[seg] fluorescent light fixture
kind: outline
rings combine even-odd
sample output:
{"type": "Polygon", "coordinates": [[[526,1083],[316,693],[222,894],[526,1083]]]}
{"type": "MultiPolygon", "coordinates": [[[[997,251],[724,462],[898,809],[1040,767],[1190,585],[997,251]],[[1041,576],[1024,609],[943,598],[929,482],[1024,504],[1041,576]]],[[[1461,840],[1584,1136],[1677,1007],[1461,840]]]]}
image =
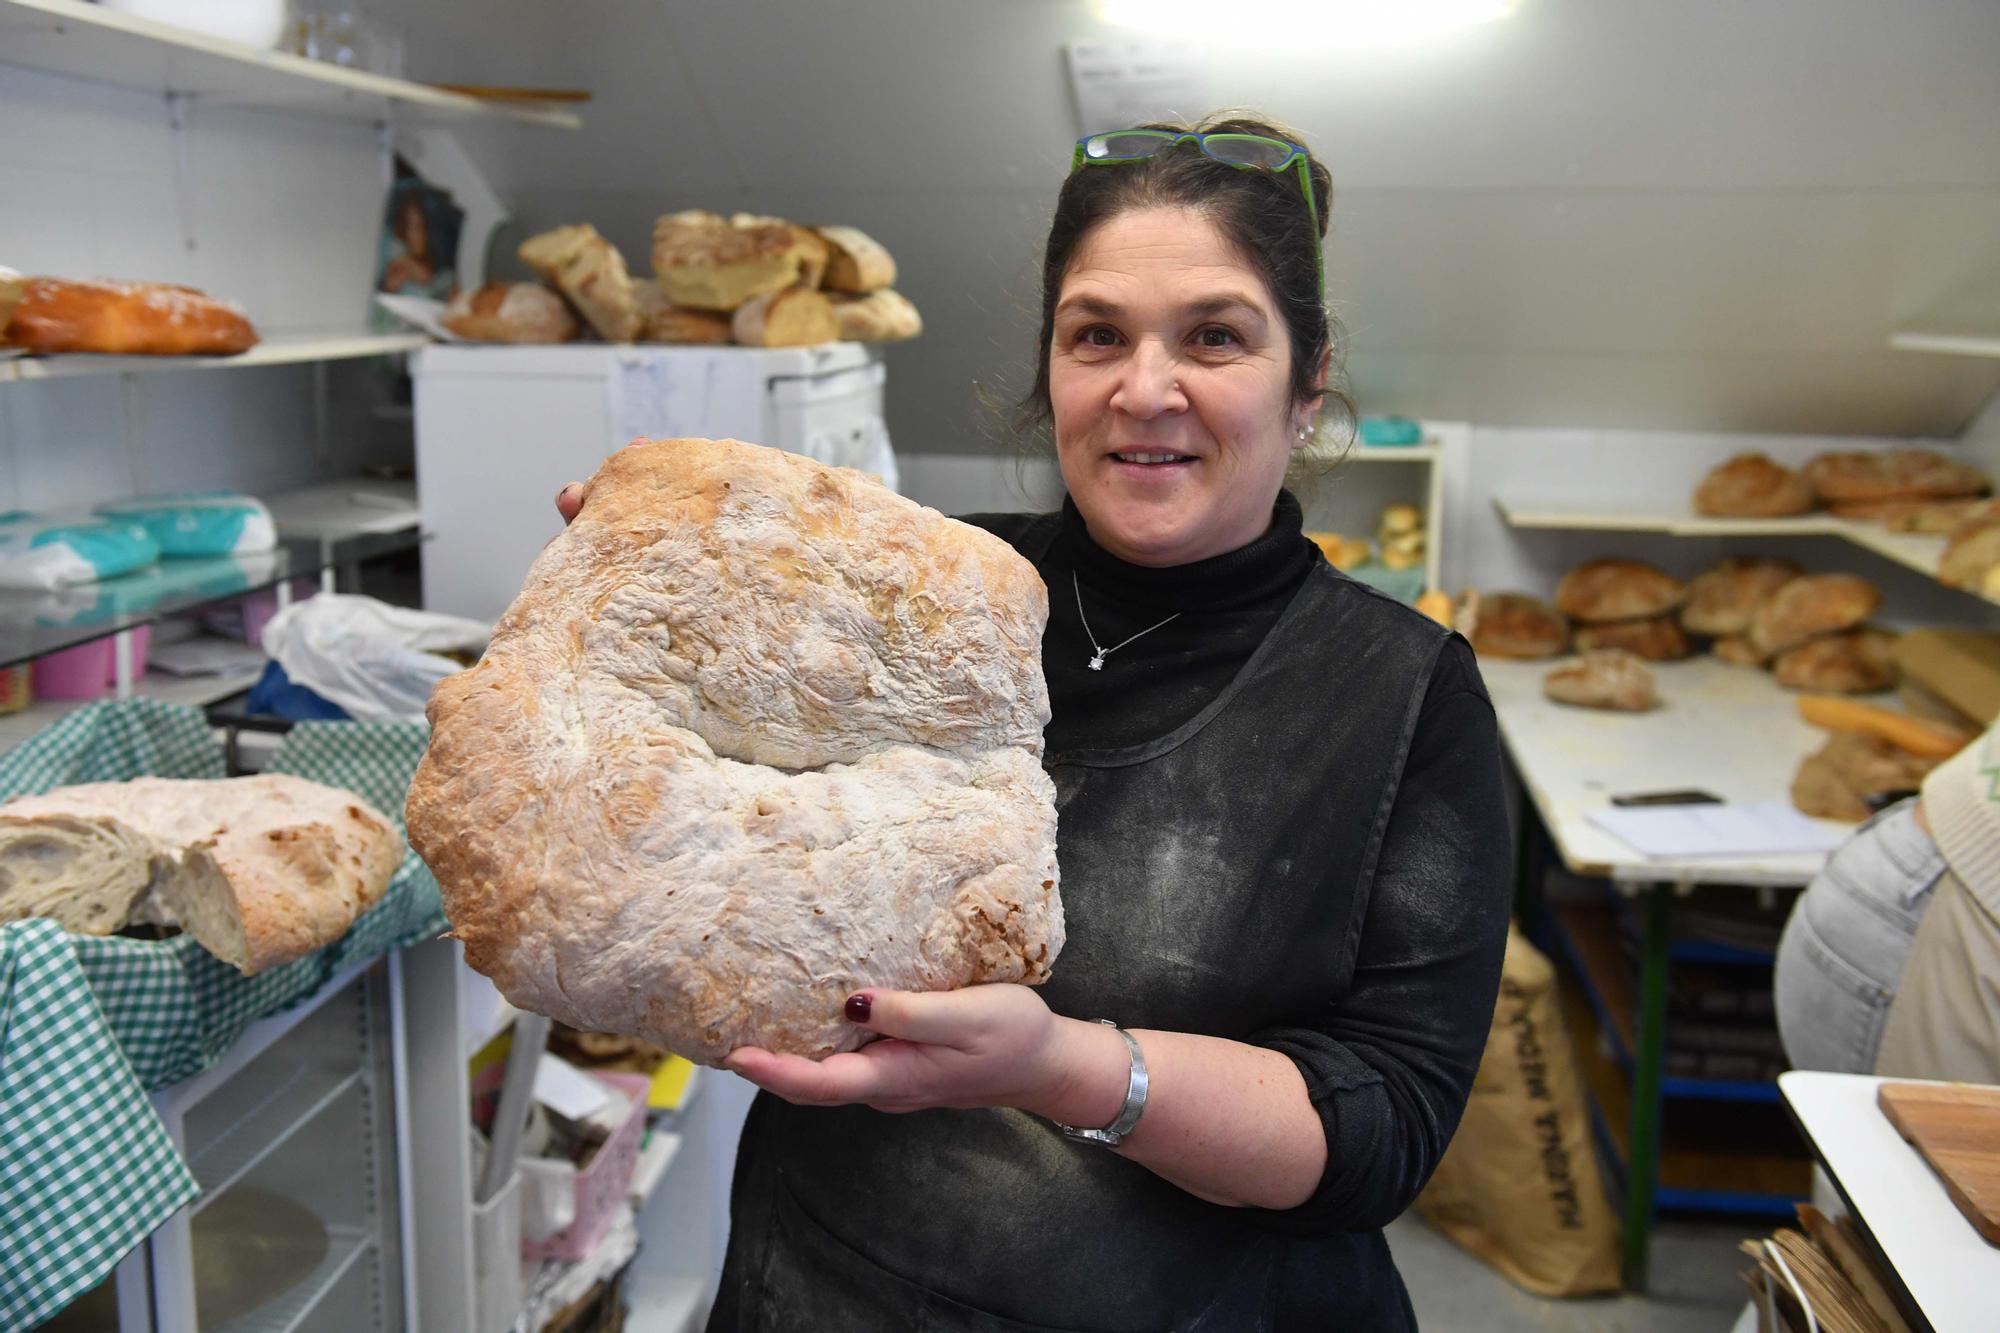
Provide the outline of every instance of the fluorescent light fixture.
{"type": "Polygon", "coordinates": [[[1214,46],[1270,49],[1294,45],[1314,48],[1379,46],[1417,41],[1463,27],[1507,17],[1518,8],[1521,0],[1266,0],[1233,12],[1208,0],[1093,0],[1094,7],[1105,22],[1146,31],[1161,38],[1183,38],[1214,46]]]}

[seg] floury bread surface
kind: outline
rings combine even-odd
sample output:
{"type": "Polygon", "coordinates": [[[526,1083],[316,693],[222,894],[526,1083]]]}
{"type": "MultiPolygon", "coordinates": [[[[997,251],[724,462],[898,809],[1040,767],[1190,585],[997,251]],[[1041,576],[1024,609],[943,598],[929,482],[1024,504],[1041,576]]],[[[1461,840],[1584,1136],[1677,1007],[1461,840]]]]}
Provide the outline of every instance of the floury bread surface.
{"type": "Polygon", "coordinates": [[[612,456],[591,481],[578,519],[540,555],[478,667],[440,683],[429,705],[434,734],[406,805],[411,840],[436,873],[466,957],[515,1003],[587,1030],[632,1033],[709,1064],[744,1044],[817,1057],[859,1046],[865,1035],[840,1015],[845,996],[865,986],[938,991],[983,982],[1042,982],[1063,943],[1052,785],[1038,761],[1049,708],[1039,660],[1047,593],[1031,565],[998,538],[900,498],[863,474],[737,441],[640,441],[612,456]]]}

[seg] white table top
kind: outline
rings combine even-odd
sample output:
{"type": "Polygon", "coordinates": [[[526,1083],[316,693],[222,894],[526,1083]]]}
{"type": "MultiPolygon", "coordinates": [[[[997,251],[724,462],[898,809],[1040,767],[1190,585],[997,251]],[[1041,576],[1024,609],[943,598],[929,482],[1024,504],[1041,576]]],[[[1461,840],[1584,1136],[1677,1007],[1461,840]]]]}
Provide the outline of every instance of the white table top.
{"type": "Polygon", "coordinates": [[[1779,1076],[1780,1090],[1859,1224],[1868,1230],[1918,1308],[1938,1333],[1989,1333],[2000,1325],[2000,1251],[1985,1241],[1949,1198],[1941,1181],[1913,1147],[1903,1140],[1876,1104],[1877,1090],[1884,1078],[1794,1070],[1779,1076]]]}
{"type": "MultiPolygon", "coordinates": [[[[1825,862],[1823,853],[1736,859],[1653,860],[1587,821],[1586,811],[1608,807],[1611,795],[1686,788],[1705,789],[1729,802],[1788,802],[1790,785],[1800,760],[1823,744],[1827,734],[1797,717],[1796,696],[1780,688],[1769,673],[1702,658],[1653,665],[1662,705],[1646,714],[1634,714],[1561,705],[1544,698],[1541,681],[1557,663],[1479,660],[1505,743],[1562,860],[1572,872],[1630,884],[1668,882],[1790,886],[1806,885],[1825,862]]],[[[1849,825],[1821,821],[1844,833],[1849,825]]]]}

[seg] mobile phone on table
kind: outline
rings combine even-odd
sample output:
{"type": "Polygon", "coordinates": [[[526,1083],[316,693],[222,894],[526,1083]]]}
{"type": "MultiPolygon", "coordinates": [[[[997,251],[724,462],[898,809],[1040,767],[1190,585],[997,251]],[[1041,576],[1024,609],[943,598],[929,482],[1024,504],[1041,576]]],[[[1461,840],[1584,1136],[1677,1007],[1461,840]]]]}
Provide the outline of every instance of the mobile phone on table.
{"type": "Polygon", "coordinates": [[[1713,793],[1699,789],[1675,789],[1658,791],[1614,795],[1610,797],[1611,804],[1618,807],[1640,807],[1715,804],[1724,803],[1722,798],[1713,793]]]}

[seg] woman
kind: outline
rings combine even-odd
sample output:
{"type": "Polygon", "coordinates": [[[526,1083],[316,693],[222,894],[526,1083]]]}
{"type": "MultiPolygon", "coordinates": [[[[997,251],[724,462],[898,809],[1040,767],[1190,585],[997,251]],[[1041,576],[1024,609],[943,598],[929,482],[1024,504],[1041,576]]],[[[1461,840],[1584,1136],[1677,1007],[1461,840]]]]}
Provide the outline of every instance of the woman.
{"type": "Polygon", "coordinates": [[[1051,423],[1069,496],[1060,515],[975,517],[1035,563],[1052,593],[1043,660],[1053,703],[1045,763],[1056,784],[1067,946],[1044,988],[992,984],[940,995],[869,991],[847,1001],[848,1019],[888,1039],[820,1062],[742,1048],[726,1064],[763,1088],[745,1126],[732,1199],[732,1237],[711,1330],[1077,1330],[1411,1328],[1415,1322],[1380,1229],[1410,1203],[1452,1136],[1484,1042],[1505,937],[1509,861],[1494,718],[1464,641],[1332,570],[1306,539],[1283,477],[1326,395],[1331,343],[1317,270],[1327,174],[1279,127],[1235,119],[1201,127],[1212,138],[1123,135],[1084,153],[1063,188],[1047,246],[1036,404],[1051,423]]]}

